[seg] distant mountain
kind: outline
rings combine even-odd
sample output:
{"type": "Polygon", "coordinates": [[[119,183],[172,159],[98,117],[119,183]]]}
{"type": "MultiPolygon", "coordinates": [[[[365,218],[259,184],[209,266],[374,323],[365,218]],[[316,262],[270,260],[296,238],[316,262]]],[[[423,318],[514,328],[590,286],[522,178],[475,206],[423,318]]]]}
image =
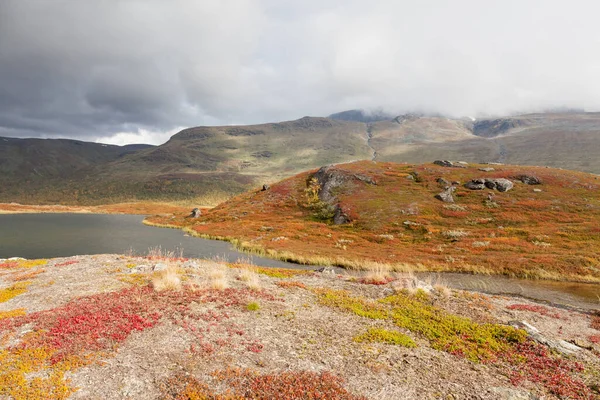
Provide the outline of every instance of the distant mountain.
{"type": "Polygon", "coordinates": [[[368,118],[361,110],[335,114],[336,118],[305,117],[294,121],[243,126],[194,127],[181,131],[159,146],[136,145],[119,147],[79,141],[0,138],[0,201],[31,203],[104,203],[133,200],[184,200],[190,202],[202,202],[208,197],[221,198],[322,165],[360,160],[366,160],[420,163],[440,159],[550,166],[600,174],[600,113],[556,113],[534,114],[475,120],[406,114],[369,122],[346,120],[338,118],[368,118]]]}
{"type": "Polygon", "coordinates": [[[349,110],[332,114],[328,118],[336,120],[344,121],[348,121],[368,123],[380,121],[390,120],[394,118],[394,115],[388,114],[382,111],[378,111],[368,112],[364,110],[360,109],[356,109],[352,110],[349,110]]]}

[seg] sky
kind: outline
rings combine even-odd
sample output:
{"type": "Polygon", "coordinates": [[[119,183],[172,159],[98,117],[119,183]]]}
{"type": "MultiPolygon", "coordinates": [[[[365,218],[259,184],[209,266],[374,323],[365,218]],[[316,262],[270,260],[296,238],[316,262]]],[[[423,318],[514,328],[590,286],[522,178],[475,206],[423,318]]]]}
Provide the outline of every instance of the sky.
{"type": "Polygon", "coordinates": [[[161,144],[184,126],[249,124],[297,119],[305,115],[322,116],[349,109],[382,109],[392,114],[419,111],[458,117],[513,114],[562,107],[600,110],[600,5],[597,1],[529,0],[339,0],[117,0],[95,1],[67,0],[0,0],[0,136],[16,137],[67,138],[116,144],[137,143],[161,144]]]}

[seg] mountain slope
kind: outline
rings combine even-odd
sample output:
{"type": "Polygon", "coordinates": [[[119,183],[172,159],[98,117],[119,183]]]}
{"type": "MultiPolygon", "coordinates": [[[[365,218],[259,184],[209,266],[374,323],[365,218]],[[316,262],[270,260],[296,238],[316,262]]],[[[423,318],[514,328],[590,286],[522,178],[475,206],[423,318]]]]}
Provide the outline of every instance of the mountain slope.
{"type": "Polygon", "coordinates": [[[364,264],[364,260],[386,263],[398,269],[410,268],[467,272],[496,273],[527,277],[600,281],[600,178],[590,174],[549,168],[503,165],[462,165],[447,167],[431,164],[415,165],[362,161],[305,172],[275,184],[268,191],[252,191],[234,198],[209,211],[198,220],[161,218],[150,218],[151,223],[181,226],[200,236],[235,238],[239,246],[276,257],[311,263],[332,263],[351,267],[364,264]],[[508,179],[514,186],[509,191],[468,189],[464,184],[477,178],[508,179]],[[447,203],[435,198],[448,187],[455,202],[447,203]]]}
{"type": "Polygon", "coordinates": [[[154,147],[133,146],[117,147],[77,141],[0,139],[0,202],[96,204],[135,200],[182,200],[194,203],[213,203],[257,186],[278,180],[317,166],[365,159],[369,160],[418,163],[441,159],[548,166],[600,173],[600,158],[595,156],[600,150],[600,113],[533,114],[480,120],[456,119],[408,114],[382,120],[364,119],[373,116],[355,110],[332,115],[339,119],[306,117],[293,121],[244,126],[196,127],[183,130],[162,145],[154,147]],[[369,122],[346,121],[342,119],[361,119],[369,122]]]}

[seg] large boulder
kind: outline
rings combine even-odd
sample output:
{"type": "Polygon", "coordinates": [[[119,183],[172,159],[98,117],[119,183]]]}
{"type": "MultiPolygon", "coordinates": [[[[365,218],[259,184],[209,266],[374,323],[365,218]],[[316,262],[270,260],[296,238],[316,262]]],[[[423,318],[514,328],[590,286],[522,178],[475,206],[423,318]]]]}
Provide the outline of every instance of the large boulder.
{"type": "Polygon", "coordinates": [[[497,178],[495,179],[486,179],[485,185],[487,188],[496,190],[500,192],[505,192],[513,188],[514,184],[510,180],[503,178],[497,178]]]}
{"type": "Polygon", "coordinates": [[[531,185],[538,185],[542,183],[540,179],[538,177],[531,175],[526,175],[522,174],[515,177],[515,179],[517,179],[526,184],[531,185]]]}
{"type": "Polygon", "coordinates": [[[514,185],[512,181],[504,178],[479,178],[471,180],[464,185],[467,189],[474,190],[482,190],[486,188],[499,191],[500,192],[505,192],[513,188],[514,185]]]}
{"type": "Polygon", "coordinates": [[[481,190],[485,189],[486,185],[485,184],[485,179],[474,179],[464,184],[466,185],[464,185],[467,189],[474,190],[481,190]]]}
{"type": "Polygon", "coordinates": [[[200,209],[198,208],[194,208],[191,212],[188,218],[196,218],[200,217],[202,213],[200,209]]]}
{"type": "Polygon", "coordinates": [[[452,195],[456,188],[453,185],[442,192],[435,195],[435,198],[442,201],[446,203],[454,203],[454,199],[452,195]]]}

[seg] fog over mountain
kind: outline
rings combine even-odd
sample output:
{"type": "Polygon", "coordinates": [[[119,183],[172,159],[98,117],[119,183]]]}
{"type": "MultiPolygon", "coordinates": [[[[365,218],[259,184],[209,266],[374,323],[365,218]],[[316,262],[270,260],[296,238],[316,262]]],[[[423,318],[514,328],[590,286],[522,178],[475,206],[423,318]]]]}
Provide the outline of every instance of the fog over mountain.
{"type": "Polygon", "coordinates": [[[285,2],[277,0],[174,1],[130,0],[86,2],[74,0],[23,1],[7,0],[0,1],[0,137],[60,137],[111,143],[161,143],[184,126],[246,124],[296,119],[304,115],[323,116],[349,109],[378,109],[393,114],[415,111],[456,116],[497,115],[565,107],[592,111],[600,109],[600,80],[596,79],[600,66],[600,32],[596,20],[600,6],[594,1],[520,1],[484,2],[472,0],[442,1],[360,1],[356,0],[285,2]]]}

